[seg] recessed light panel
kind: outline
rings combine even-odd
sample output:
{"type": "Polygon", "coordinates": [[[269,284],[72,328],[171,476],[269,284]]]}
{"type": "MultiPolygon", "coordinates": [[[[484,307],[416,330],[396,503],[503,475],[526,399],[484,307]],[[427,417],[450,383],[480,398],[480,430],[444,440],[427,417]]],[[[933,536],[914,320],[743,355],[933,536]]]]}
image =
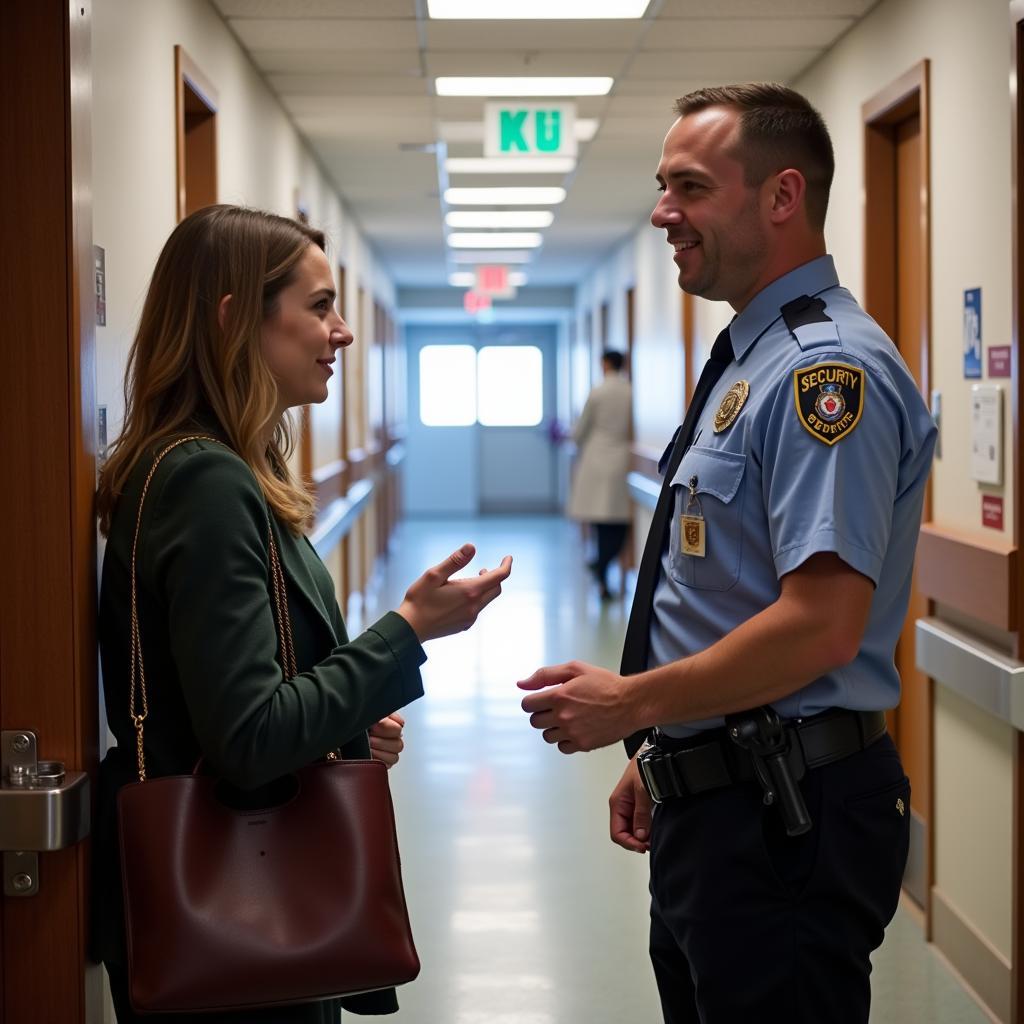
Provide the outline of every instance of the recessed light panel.
{"type": "Polygon", "coordinates": [[[626,19],[640,19],[649,5],[649,0],[601,0],[597,3],[592,0],[427,0],[428,16],[434,19],[452,19],[475,20],[491,19],[512,20],[530,19],[534,20],[565,19],[569,20],[626,19]]]}
{"type": "Polygon", "coordinates": [[[615,80],[610,77],[552,77],[530,76],[499,77],[457,76],[444,76],[434,79],[437,96],[524,97],[589,96],[607,95],[615,80]]]}
{"type": "Polygon", "coordinates": [[[478,248],[507,249],[527,249],[539,247],[542,243],[542,235],[538,232],[456,232],[448,235],[447,240],[449,246],[456,249],[478,248]]]}
{"type": "Polygon", "coordinates": [[[515,157],[511,158],[495,157],[452,157],[445,160],[445,167],[449,174],[465,173],[480,174],[497,174],[541,173],[560,174],[569,173],[575,168],[576,160],[572,157],[515,157]]]}
{"type": "Polygon", "coordinates": [[[450,211],[445,218],[445,222],[448,227],[459,229],[529,229],[546,228],[553,222],[554,214],[548,210],[525,211],[502,211],[482,210],[480,211],[450,211]]]}
{"type": "Polygon", "coordinates": [[[555,205],[561,203],[566,198],[566,190],[560,187],[545,187],[471,188],[453,187],[446,190],[444,194],[445,203],[451,206],[474,205],[500,206],[511,205],[555,205]]]}

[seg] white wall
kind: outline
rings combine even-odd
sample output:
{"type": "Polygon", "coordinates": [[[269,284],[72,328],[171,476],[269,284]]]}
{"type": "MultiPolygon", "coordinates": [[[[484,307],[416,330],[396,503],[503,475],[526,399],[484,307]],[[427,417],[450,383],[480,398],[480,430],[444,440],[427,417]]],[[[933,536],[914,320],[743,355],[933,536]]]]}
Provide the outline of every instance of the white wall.
{"type": "MultiPolygon", "coordinates": [[[[106,250],[107,326],[97,328],[98,402],[108,408],[108,438],[118,433],[123,412],[121,390],[124,365],[156,256],[176,222],[176,166],[174,120],[174,44],[181,44],[217,90],[218,199],[294,216],[296,191],[308,209],[311,223],[327,232],[331,264],[344,262],[347,268],[346,310],[353,315],[359,285],[393,306],[394,287],[344,206],[334,182],[330,181],[230,31],[206,0],[96,0],[93,19],[93,218],[95,243],[106,250]]],[[[316,465],[339,459],[339,403],[331,400],[314,408],[313,423],[316,465]]]]}

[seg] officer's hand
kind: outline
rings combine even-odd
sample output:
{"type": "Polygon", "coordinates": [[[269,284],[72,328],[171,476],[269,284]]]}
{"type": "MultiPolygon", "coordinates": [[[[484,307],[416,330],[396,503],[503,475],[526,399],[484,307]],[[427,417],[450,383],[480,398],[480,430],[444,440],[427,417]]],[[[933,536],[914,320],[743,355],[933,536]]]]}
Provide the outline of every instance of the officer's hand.
{"type": "Polygon", "coordinates": [[[634,757],[629,762],[622,777],[609,798],[610,816],[610,835],[613,842],[628,850],[643,853],[648,852],[652,815],[652,802],[641,781],[637,764],[634,757]]]}
{"type": "Polygon", "coordinates": [[[455,580],[449,578],[470,563],[475,553],[473,544],[465,544],[441,563],[428,571],[410,586],[401,605],[397,610],[408,622],[421,642],[463,631],[471,627],[482,610],[501,593],[501,585],[511,572],[512,556],[506,556],[497,569],[483,570],[474,578],[455,580]]]}
{"type": "Polygon", "coordinates": [[[521,689],[540,691],[524,698],[521,707],[531,715],[530,722],[533,727],[542,730],[545,741],[558,745],[560,751],[567,754],[599,748],[621,739],[636,730],[635,688],[630,679],[596,666],[574,661],[564,665],[541,668],[527,679],[516,683],[521,689]]]}
{"type": "Polygon", "coordinates": [[[372,758],[383,762],[388,769],[398,763],[401,752],[404,748],[403,731],[405,721],[402,715],[395,712],[371,726],[368,732],[371,754],[372,758]]]}

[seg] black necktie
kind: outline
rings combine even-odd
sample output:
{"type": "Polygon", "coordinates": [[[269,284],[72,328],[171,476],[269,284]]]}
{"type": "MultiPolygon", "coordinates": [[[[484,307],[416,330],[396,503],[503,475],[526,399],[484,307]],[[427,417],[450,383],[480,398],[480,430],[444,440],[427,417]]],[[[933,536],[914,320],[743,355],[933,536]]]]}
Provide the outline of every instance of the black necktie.
{"type": "MultiPolygon", "coordinates": [[[[661,568],[661,561],[673,512],[674,498],[671,480],[692,440],[699,419],[711,392],[734,357],[728,326],[717,337],[700,377],[680,428],[677,432],[674,445],[665,470],[661,489],[638,572],[637,583],[624,643],[620,672],[625,676],[646,670],[653,599],[661,568]]],[[[632,735],[626,741],[627,752],[631,757],[646,735],[646,731],[632,735]]]]}

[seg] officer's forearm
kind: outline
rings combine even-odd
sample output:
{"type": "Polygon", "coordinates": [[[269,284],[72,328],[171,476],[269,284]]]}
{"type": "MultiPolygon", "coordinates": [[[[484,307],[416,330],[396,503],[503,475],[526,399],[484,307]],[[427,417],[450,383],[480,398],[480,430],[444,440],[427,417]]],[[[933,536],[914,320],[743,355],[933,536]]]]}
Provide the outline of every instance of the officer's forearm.
{"type": "Polygon", "coordinates": [[[649,723],[700,720],[740,711],[780,699],[830,671],[849,663],[857,654],[874,592],[872,582],[847,567],[834,556],[817,556],[807,567],[785,578],[780,598],[704,651],[637,676],[635,693],[643,705],[640,717],[649,723]]]}

